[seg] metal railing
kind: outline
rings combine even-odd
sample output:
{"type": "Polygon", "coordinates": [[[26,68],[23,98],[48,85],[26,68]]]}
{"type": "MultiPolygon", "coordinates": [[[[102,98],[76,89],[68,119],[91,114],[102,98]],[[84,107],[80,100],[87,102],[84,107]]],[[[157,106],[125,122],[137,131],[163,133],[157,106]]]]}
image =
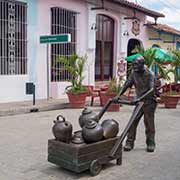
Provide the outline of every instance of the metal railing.
{"type": "Polygon", "coordinates": [[[59,34],[70,33],[71,35],[71,43],[52,44],[51,47],[51,80],[52,82],[65,81],[69,80],[71,78],[69,73],[64,69],[64,65],[62,63],[58,62],[57,61],[57,57],[60,56],[65,56],[67,57],[76,52],[76,35],[77,31],[76,22],[77,14],[76,12],[65,9],[58,7],[55,7],[51,8],[51,34],[59,34]]]}
{"type": "Polygon", "coordinates": [[[4,0],[0,0],[0,75],[7,75],[26,74],[27,72],[27,7],[26,3],[23,3],[14,1],[4,0]]]}

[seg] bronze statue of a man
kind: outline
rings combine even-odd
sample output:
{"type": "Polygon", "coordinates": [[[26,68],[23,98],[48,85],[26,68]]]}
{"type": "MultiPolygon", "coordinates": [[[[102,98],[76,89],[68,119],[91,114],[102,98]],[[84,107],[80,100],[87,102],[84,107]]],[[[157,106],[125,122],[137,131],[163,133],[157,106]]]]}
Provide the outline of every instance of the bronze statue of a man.
{"type": "MultiPolygon", "coordinates": [[[[127,135],[126,143],[124,147],[124,151],[129,151],[133,149],[134,147],[134,142],[136,138],[136,130],[139,122],[142,116],[144,115],[145,132],[146,136],[147,152],[154,152],[155,148],[155,131],[154,116],[157,103],[156,104],[155,89],[151,94],[144,98],[144,104],[142,109],[139,113],[136,120],[135,121],[132,125],[127,135]]],[[[148,68],[145,67],[145,61],[143,57],[141,56],[137,56],[132,62],[132,71],[128,78],[121,89],[118,95],[112,99],[115,101],[119,101],[118,100],[123,93],[130,87],[135,86],[136,96],[137,94],[137,99],[149,90],[153,88],[155,88],[155,79],[154,75],[150,72],[148,68]]]]}

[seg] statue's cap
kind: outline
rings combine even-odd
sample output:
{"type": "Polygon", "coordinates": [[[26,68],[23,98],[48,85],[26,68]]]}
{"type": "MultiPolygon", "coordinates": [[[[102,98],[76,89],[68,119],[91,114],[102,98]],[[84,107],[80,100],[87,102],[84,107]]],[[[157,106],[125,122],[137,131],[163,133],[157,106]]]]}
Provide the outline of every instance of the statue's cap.
{"type": "Polygon", "coordinates": [[[141,55],[136,56],[133,60],[134,61],[140,61],[144,63],[145,61],[144,57],[141,55]]]}

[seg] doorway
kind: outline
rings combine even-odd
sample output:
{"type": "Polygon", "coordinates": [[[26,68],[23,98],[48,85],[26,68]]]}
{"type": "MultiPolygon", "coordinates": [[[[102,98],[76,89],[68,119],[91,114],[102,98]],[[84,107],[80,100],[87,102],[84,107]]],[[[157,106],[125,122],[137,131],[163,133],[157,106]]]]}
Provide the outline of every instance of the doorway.
{"type": "Polygon", "coordinates": [[[113,57],[114,33],[114,20],[111,18],[107,16],[100,14],[96,16],[96,23],[97,27],[96,36],[96,48],[95,67],[95,79],[96,81],[100,81],[109,80],[113,75],[113,57]]]}

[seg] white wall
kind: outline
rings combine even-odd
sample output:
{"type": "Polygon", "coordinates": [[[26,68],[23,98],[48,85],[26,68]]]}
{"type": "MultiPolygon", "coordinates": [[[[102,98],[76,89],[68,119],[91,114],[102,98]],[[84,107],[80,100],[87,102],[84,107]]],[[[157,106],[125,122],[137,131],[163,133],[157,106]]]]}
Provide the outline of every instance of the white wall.
{"type": "MultiPolygon", "coordinates": [[[[86,54],[87,44],[87,6],[85,2],[80,0],[75,0],[77,1],[71,0],[45,0],[47,1],[42,0],[38,0],[38,13],[39,11],[38,18],[38,38],[42,35],[49,35],[51,34],[50,29],[50,8],[53,7],[60,7],[77,12],[78,12],[77,19],[77,54],[80,55],[84,55],[86,54]]],[[[46,46],[47,45],[38,43],[37,62],[37,97],[40,98],[46,98],[47,96],[47,62],[46,64],[47,56],[46,46]]],[[[49,88],[50,92],[50,96],[55,97],[61,98],[66,97],[64,93],[63,94],[65,87],[70,84],[67,82],[60,82],[56,83],[50,83],[50,87],[49,88]]]]}
{"type": "Polygon", "coordinates": [[[25,84],[28,80],[28,76],[22,75],[17,75],[19,76],[12,75],[14,76],[0,76],[0,82],[1,86],[0,91],[0,103],[6,102],[17,101],[21,101],[25,100],[32,99],[32,96],[27,96],[25,93],[25,84]]]}
{"type": "MultiPolygon", "coordinates": [[[[28,75],[22,76],[4,76],[0,77],[0,82],[3,87],[0,92],[0,102],[5,101],[15,101],[31,99],[32,97],[25,94],[25,83],[29,81],[34,82],[36,86],[36,99],[42,99],[47,98],[47,50],[45,44],[40,44],[39,39],[41,35],[50,35],[50,7],[60,7],[78,12],[77,19],[77,53],[80,55],[87,55],[88,57],[84,73],[85,77],[84,84],[95,84],[95,74],[94,70],[95,60],[95,51],[96,31],[91,29],[92,24],[96,22],[96,14],[104,14],[113,18],[115,23],[114,50],[114,76],[116,73],[116,63],[123,53],[126,56],[128,40],[131,38],[135,38],[139,39],[144,42],[144,28],[142,25],[144,22],[144,15],[140,14],[137,14],[142,21],[141,26],[141,34],[135,37],[131,32],[131,25],[130,21],[124,20],[124,17],[128,15],[131,11],[124,8],[121,8],[116,11],[107,10],[100,10],[92,11],[91,8],[94,5],[88,5],[85,1],[81,0],[32,0],[28,2],[28,9],[30,18],[30,22],[28,25],[28,75]],[[123,36],[123,32],[127,30],[129,32],[129,36],[123,36]],[[8,93],[11,96],[7,96],[8,93]]],[[[58,83],[50,83],[49,89],[51,97],[58,98],[62,98],[66,97],[64,91],[65,87],[70,84],[67,82],[60,82],[58,83]]]]}
{"type": "Polygon", "coordinates": [[[37,5],[36,0],[26,1],[28,0],[20,0],[18,1],[24,2],[28,2],[27,15],[28,13],[28,18],[27,22],[28,26],[27,25],[28,37],[28,69],[27,75],[0,75],[0,82],[1,86],[0,91],[0,103],[6,102],[19,101],[29,100],[32,99],[32,95],[26,95],[25,92],[25,83],[33,80],[29,76],[29,74],[32,74],[32,77],[35,73],[32,71],[30,71],[30,66],[32,70],[33,68],[34,67],[30,65],[33,64],[36,62],[36,55],[35,51],[37,50],[34,43],[34,39],[36,30],[36,5],[37,5]]]}

